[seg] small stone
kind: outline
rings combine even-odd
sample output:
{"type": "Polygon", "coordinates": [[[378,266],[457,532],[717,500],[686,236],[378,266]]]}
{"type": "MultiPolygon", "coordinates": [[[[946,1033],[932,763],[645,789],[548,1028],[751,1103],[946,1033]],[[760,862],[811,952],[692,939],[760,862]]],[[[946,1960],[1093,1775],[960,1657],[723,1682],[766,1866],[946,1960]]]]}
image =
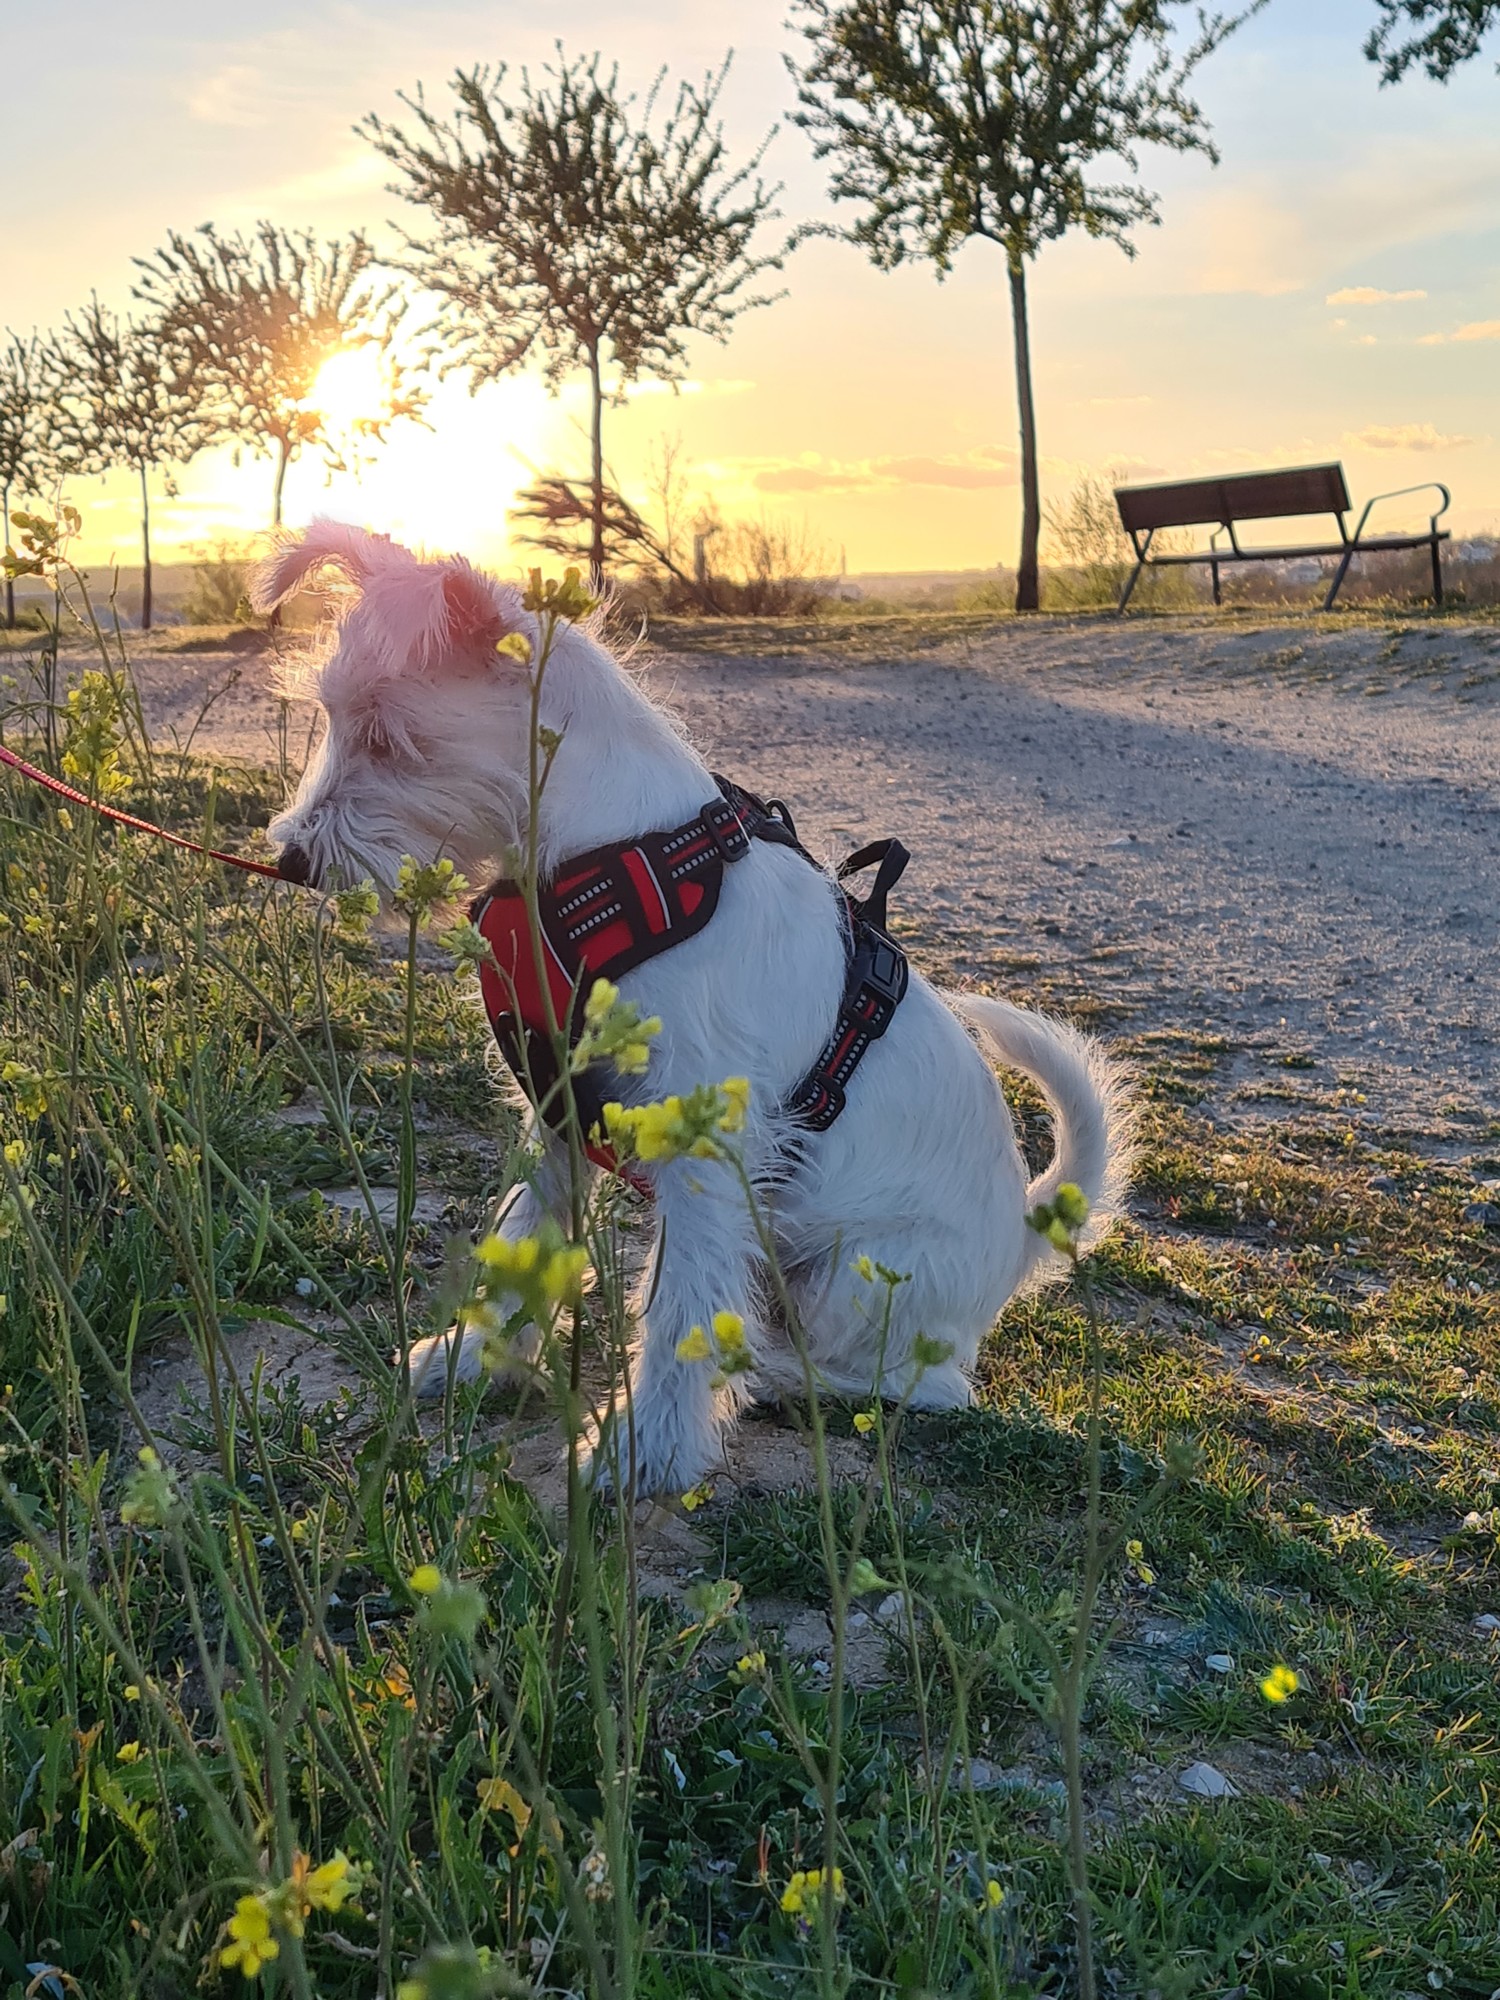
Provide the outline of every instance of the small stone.
{"type": "Polygon", "coordinates": [[[1493,1613],[1479,1614],[1474,1620],[1472,1628],[1477,1635],[1490,1639],[1500,1638],[1500,1617],[1493,1613]]]}
{"type": "Polygon", "coordinates": [[[1378,1174],[1370,1177],[1367,1183],[1367,1187],[1370,1192],[1393,1195],[1399,1192],[1399,1184],[1393,1177],[1383,1174],[1378,1174]]]}
{"type": "Polygon", "coordinates": [[[1233,1656],[1227,1653],[1213,1653],[1205,1657],[1204,1665],[1215,1674],[1226,1675],[1233,1673],[1235,1669],[1235,1661],[1233,1656]]]}
{"type": "Polygon", "coordinates": [[[1211,1765],[1204,1762],[1195,1762],[1179,1775],[1177,1782],[1180,1789],[1192,1795],[1209,1799],[1233,1798],[1239,1796],[1239,1790],[1227,1776],[1211,1765]]]}
{"type": "Polygon", "coordinates": [[[807,1610],[797,1614],[786,1625],[783,1636],[783,1643],[788,1656],[803,1658],[825,1652],[832,1645],[832,1634],[828,1619],[822,1611],[807,1610]]]}
{"type": "Polygon", "coordinates": [[[302,1276],[295,1281],[294,1290],[299,1297],[310,1298],[314,1293],[316,1288],[313,1278],[306,1276],[302,1276]]]}
{"type": "Polygon", "coordinates": [[[890,1592],[869,1614],[876,1624],[898,1626],[904,1622],[905,1604],[903,1595],[899,1590],[890,1592]]]}
{"type": "Polygon", "coordinates": [[[1466,1222],[1477,1225],[1487,1230],[1500,1230],[1500,1204],[1489,1201],[1481,1201],[1467,1205],[1462,1212],[1462,1219],[1466,1222]]]}

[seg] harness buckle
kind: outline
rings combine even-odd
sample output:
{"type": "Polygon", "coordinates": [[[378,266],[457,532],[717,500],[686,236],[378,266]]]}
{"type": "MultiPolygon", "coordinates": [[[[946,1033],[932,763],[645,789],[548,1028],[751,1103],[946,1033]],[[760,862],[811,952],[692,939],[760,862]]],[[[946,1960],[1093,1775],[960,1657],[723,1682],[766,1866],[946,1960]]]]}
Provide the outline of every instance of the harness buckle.
{"type": "Polygon", "coordinates": [[[750,838],[736,804],[726,799],[711,802],[704,808],[702,818],[725,861],[736,862],[749,851],[750,838]]]}
{"type": "Polygon", "coordinates": [[[866,921],[863,927],[859,971],[861,985],[870,988],[893,1008],[904,998],[908,980],[908,968],[906,959],[893,943],[866,921]]]}

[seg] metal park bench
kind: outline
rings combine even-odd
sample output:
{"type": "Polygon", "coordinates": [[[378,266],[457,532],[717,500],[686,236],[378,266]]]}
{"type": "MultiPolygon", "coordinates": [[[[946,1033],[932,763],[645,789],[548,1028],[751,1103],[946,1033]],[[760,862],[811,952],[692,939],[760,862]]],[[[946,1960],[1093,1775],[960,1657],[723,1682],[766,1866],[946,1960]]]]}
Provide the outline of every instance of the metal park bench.
{"type": "Polygon", "coordinates": [[[1323,609],[1332,609],[1355,555],[1428,547],[1431,555],[1435,603],[1444,602],[1439,544],[1451,537],[1436,524],[1452,502],[1448,489],[1435,481],[1376,496],[1366,506],[1351,536],[1345,521],[1351,505],[1342,465],[1334,463],[1163,484],[1120,487],[1115,492],[1120,518],[1134,549],[1137,565],[1125,585],[1118,609],[1123,614],[1144,570],[1148,567],[1207,563],[1212,568],[1214,604],[1221,604],[1220,568],[1225,562],[1340,557],[1323,609]],[[1340,541],[1269,548],[1241,548],[1236,528],[1243,522],[1311,516],[1331,513],[1338,521],[1340,541]],[[1442,501],[1425,532],[1366,536],[1365,529],[1374,507],[1382,502],[1420,491],[1437,491],[1442,501]],[[1158,530],[1215,523],[1208,550],[1151,553],[1158,530]],[[1228,536],[1227,547],[1219,543],[1220,534],[1228,536]]]}

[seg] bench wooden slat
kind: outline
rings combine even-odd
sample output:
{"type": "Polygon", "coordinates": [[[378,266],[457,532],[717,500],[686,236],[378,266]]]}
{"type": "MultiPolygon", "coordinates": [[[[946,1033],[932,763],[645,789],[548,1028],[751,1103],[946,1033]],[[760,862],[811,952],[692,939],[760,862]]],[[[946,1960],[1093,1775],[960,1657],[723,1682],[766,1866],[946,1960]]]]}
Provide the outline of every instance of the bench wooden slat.
{"type": "Polygon", "coordinates": [[[1351,504],[1341,464],[1336,463],[1151,485],[1120,487],[1115,493],[1124,528],[1139,531],[1191,525],[1329,513],[1348,513],[1351,504]]]}

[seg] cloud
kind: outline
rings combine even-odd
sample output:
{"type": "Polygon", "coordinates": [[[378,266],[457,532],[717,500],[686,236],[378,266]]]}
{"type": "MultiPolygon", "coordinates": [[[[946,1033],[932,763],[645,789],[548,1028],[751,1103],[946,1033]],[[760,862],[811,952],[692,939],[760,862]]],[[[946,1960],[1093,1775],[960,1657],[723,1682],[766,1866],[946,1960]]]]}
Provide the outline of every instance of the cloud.
{"type": "Polygon", "coordinates": [[[1418,345],[1435,346],[1451,343],[1465,343],[1500,339],[1500,320],[1467,323],[1451,333],[1434,332],[1420,337],[1418,345]]]}
{"type": "Polygon", "coordinates": [[[1442,434],[1430,423],[1390,426],[1370,425],[1359,431],[1344,434],[1346,444],[1363,446],[1372,450],[1426,453],[1460,449],[1474,444],[1478,441],[1471,436],[1442,434]]]}
{"type": "Polygon", "coordinates": [[[230,63],[188,85],[184,94],[187,110],[196,121],[212,125],[242,129],[254,129],[268,123],[263,74],[259,68],[247,63],[230,63]]]}
{"type": "Polygon", "coordinates": [[[1362,306],[1421,301],[1428,297],[1428,293],[1421,289],[1391,291],[1368,287],[1353,287],[1336,290],[1327,296],[1325,303],[1331,306],[1362,306]]]}
{"type": "Polygon", "coordinates": [[[892,455],[854,461],[838,461],[807,453],[796,461],[762,463],[753,473],[752,483],[760,491],[771,494],[795,494],[887,491],[906,486],[972,490],[1012,486],[1019,482],[1017,454],[1007,449],[982,447],[963,455],[892,455]]]}

